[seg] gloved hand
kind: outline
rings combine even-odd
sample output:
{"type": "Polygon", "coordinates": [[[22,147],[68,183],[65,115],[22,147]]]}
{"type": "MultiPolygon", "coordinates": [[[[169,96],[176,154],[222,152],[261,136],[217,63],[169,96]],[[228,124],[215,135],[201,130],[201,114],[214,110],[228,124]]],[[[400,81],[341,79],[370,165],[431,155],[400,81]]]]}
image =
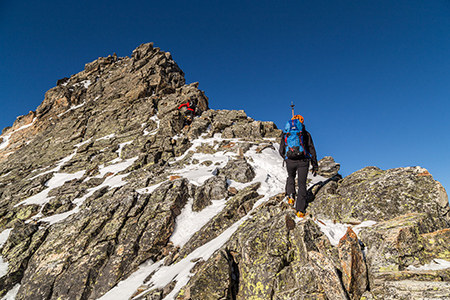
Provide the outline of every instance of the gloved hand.
{"type": "Polygon", "coordinates": [[[318,168],[317,167],[313,167],[312,172],[313,176],[316,177],[317,176],[318,168]]]}

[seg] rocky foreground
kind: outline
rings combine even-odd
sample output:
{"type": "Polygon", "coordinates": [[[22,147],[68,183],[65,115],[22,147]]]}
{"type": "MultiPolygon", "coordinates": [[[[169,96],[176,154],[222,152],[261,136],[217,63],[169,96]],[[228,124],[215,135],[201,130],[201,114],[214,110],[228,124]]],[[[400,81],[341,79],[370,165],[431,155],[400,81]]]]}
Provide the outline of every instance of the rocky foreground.
{"type": "Polygon", "coordinates": [[[375,167],[367,167],[343,178],[338,174],[339,166],[330,156],[320,160],[320,176],[310,183],[308,217],[300,220],[283,197],[285,173],[276,154],[277,140],[281,132],[272,122],[261,122],[248,117],[244,111],[210,110],[208,99],[195,83],[186,85],[183,73],[169,53],[144,43],[134,51],[131,57],[120,58],[114,55],[86,64],[84,71],[58,81],[56,87],[48,91],[43,102],[36,110],[18,118],[12,127],[3,129],[0,141],[0,237],[6,237],[0,253],[7,266],[0,274],[0,297],[8,294],[20,299],[235,299],[450,299],[450,268],[444,263],[450,260],[449,203],[445,189],[424,168],[416,167],[381,170],[375,167]],[[208,211],[215,211],[195,233],[178,234],[176,229],[187,208],[203,216],[208,211]],[[150,266],[143,280],[126,296],[118,296],[119,283],[136,275],[143,265],[150,266]],[[184,117],[177,107],[191,98],[196,99],[199,114],[190,127],[184,127],[184,117]],[[323,231],[326,222],[346,224],[347,232],[336,244],[323,231]],[[165,280],[161,279],[163,270],[177,270],[177,275],[165,280]],[[188,239],[182,242],[176,240],[175,235],[188,239]]]}

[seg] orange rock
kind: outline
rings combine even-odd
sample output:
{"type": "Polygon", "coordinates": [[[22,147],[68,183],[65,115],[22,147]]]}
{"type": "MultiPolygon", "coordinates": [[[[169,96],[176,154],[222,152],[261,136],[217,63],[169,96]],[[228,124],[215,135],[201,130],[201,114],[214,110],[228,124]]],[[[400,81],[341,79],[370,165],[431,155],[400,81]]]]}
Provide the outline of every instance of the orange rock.
{"type": "Polygon", "coordinates": [[[229,187],[228,191],[232,194],[234,194],[234,195],[238,193],[237,189],[233,187],[229,187]]]}
{"type": "Polygon", "coordinates": [[[225,148],[231,148],[235,146],[235,143],[234,142],[230,142],[230,143],[222,147],[225,148]]]}
{"type": "Polygon", "coordinates": [[[346,233],[340,240],[338,247],[342,270],[342,280],[344,287],[349,294],[352,300],[359,300],[362,294],[366,291],[367,285],[367,269],[360,247],[357,235],[355,233],[349,226],[346,233]]]}
{"type": "Polygon", "coordinates": [[[425,171],[421,173],[416,176],[431,176],[431,174],[427,171],[425,171]]]}

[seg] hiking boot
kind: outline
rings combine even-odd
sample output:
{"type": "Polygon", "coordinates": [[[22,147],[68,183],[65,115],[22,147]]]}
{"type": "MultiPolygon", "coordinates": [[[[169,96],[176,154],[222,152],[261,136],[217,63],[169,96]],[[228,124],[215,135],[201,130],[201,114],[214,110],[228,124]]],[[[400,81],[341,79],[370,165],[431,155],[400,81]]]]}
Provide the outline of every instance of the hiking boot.
{"type": "Polygon", "coordinates": [[[289,194],[288,197],[288,202],[290,205],[294,205],[295,201],[295,194],[289,194]]]}
{"type": "Polygon", "coordinates": [[[304,213],[299,211],[296,213],[297,217],[302,218],[306,217],[308,214],[309,213],[304,213]]]}

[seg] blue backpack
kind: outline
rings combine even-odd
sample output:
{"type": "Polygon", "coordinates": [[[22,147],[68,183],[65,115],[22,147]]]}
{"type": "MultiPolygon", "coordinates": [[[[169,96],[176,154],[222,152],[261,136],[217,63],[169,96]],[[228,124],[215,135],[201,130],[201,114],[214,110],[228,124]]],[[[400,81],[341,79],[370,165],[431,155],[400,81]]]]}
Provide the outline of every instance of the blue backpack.
{"type": "Polygon", "coordinates": [[[303,137],[304,125],[297,119],[289,120],[286,124],[285,129],[286,135],[285,133],[286,156],[285,158],[294,159],[300,159],[309,157],[306,150],[304,146],[303,137]]]}

